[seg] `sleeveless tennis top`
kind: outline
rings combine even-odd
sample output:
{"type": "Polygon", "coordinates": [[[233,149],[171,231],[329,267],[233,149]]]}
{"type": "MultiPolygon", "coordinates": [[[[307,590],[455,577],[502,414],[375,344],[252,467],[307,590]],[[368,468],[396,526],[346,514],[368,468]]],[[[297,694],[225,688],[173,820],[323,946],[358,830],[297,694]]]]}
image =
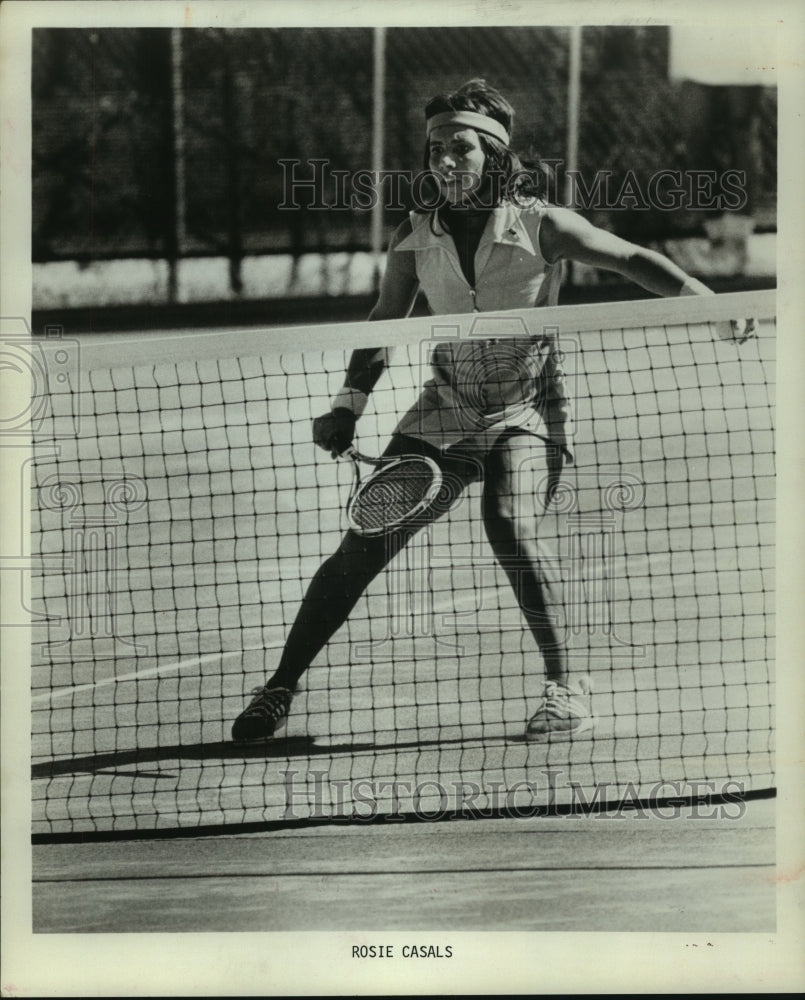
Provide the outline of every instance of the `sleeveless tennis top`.
{"type": "Polygon", "coordinates": [[[396,431],[424,439],[442,449],[479,434],[492,435],[512,426],[523,426],[559,445],[571,460],[572,414],[566,390],[558,328],[528,329],[520,317],[485,314],[557,304],[561,278],[561,263],[552,265],[540,255],[539,232],[546,206],[526,208],[506,203],[491,210],[474,257],[475,284],[471,286],[462,269],[453,238],[442,230],[436,215],[411,213],[411,233],[399,242],[393,252],[413,252],[417,277],[433,315],[476,313],[469,338],[435,343],[430,356],[432,375],[416,405],[401,419],[396,431]]]}

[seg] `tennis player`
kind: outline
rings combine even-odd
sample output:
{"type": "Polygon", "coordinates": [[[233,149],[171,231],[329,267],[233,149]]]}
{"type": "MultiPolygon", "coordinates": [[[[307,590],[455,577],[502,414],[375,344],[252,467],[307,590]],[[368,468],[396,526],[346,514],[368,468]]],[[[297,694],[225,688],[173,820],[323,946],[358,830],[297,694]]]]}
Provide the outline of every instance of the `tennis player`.
{"type": "MultiPolygon", "coordinates": [[[[556,335],[546,331],[538,336],[435,346],[431,374],[414,406],[401,418],[384,455],[425,453],[440,465],[444,478],[443,500],[407,528],[379,537],[363,537],[350,530],[314,576],[291,629],[276,671],[236,720],[231,733],[236,741],[268,738],[285,722],[299,678],[347,618],[366,588],[419,529],[448,510],[472,481],[483,481],[482,518],[490,546],[508,578],[544,663],[545,688],[526,726],[526,739],[537,742],[590,737],[593,727],[588,676],[571,678],[568,665],[561,571],[542,526],[564,463],[573,463],[571,406],[566,391],[556,335]]],[[[501,311],[557,305],[564,260],[614,271],[659,296],[713,293],[666,258],[595,227],[571,211],[540,201],[533,173],[526,171],[512,149],[513,108],[499,92],[476,78],[451,95],[438,97],[427,103],[425,164],[439,186],[438,207],[415,209],[391,238],[380,294],[369,320],[389,320],[408,316],[421,288],[433,314],[501,311]]],[[[314,442],[335,455],[351,445],[357,422],[387,361],[384,349],[354,351],[343,387],[332,401],[331,412],[313,421],[314,442]]],[[[752,333],[750,322],[730,332],[739,340],[752,333]]]]}

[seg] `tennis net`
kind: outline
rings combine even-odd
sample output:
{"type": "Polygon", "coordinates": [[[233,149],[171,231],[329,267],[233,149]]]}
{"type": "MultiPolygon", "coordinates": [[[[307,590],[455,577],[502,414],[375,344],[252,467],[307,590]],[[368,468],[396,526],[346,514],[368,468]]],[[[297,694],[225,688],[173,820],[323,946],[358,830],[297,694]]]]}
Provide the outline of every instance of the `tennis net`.
{"type": "Polygon", "coordinates": [[[532,336],[550,328],[558,336],[567,393],[574,401],[573,464],[564,466],[546,531],[552,532],[562,570],[570,669],[591,674],[596,725],[591,739],[531,744],[522,735],[546,679],[541,656],[483,532],[478,483],[438,523],[423,530],[371,585],[352,614],[303,676],[283,733],[266,744],[236,745],[229,738],[232,721],[275,668],[308,581],[341,539],[352,470],[312,444],[310,419],[328,410],[354,347],[389,346],[388,366],[357,426],[360,451],[377,455],[429,376],[434,343],[478,341],[477,315],[268,330],[39,340],[49,385],[35,428],[32,504],[33,602],[32,697],[33,834],[37,835],[150,831],[295,821],[445,816],[727,795],[773,788],[774,407],[775,300],[772,292],[534,310],[500,317],[505,332],[515,314],[532,336]],[[717,338],[714,321],[749,314],[759,319],[759,336],[739,346],[717,338]]]}

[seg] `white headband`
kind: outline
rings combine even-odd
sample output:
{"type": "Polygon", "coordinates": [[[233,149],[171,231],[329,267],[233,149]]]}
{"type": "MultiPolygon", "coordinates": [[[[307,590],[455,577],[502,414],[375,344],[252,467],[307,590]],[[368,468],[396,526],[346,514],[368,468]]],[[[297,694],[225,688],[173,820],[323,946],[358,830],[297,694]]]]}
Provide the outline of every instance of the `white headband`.
{"type": "Polygon", "coordinates": [[[509,136],[507,131],[501,123],[491,117],[471,111],[449,111],[435,115],[427,120],[427,132],[428,136],[437,127],[448,124],[465,125],[494,136],[507,145],[509,144],[509,136]]]}

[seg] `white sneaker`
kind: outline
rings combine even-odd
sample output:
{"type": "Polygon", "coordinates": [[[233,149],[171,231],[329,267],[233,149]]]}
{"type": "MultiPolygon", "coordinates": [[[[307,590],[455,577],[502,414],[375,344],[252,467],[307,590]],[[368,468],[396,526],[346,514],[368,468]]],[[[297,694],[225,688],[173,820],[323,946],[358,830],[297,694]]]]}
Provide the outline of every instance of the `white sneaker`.
{"type": "Polygon", "coordinates": [[[526,742],[564,741],[579,738],[591,738],[594,721],[591,712],[591,685],[589,677],[585,675],[567,685],[560,684],[554,681],[546,681],[540,704],[528,723],[525,735],[526,742]]]}

